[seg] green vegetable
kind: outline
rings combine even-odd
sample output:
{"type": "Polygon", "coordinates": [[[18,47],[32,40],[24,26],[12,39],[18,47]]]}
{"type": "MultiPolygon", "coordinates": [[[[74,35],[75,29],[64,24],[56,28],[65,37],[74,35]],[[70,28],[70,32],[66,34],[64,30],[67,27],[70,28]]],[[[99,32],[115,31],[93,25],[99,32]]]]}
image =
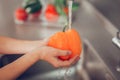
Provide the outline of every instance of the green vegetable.
{"type": "Polygon", "coordinates": [[[38,0],[24,0],[23,5],[24,10],[25,9],[28,14],[31,14],[41,10],[42,6],[40,1],[38,0]]]}
{"type": "Polygon", "coordinates": [[[67,5],[67,0],[55,0],[55,3],[53,3],[57,6],[66,7],[67,5]]]}
{"type": "Polygon", "coordinates": [[[65,0],[55,0],[55,3],[54,3],[56,7],[57,12],[61,15],[66,16],[65,12],[63,11],[64,7],[68,6],[67,5],[67,1],[65,0]]]}
{"type": "Polygon", "coordinates": [[[56,8],[57,12],[61,15],[66,16],[66,15],[62,8],[58,6],[56,6],[56,8]]]}
{"type": "Polygon", "coordinates": [[[26,12],[30,14],[34,13],[40,10],[41,10],[42,6],[39,4],[35,4],[37,5],[33,5],[26,8],[26,12]]]}
{"type": "Polygon", "coordinates": [[[25,9],[29,7],[33,6],[40,3],[34,2],[32,3],[27,4],[29,3],[23,3],[23,8],[25,9]]]}
{"type": "Polygon", "coordinates": [[[24,0],[24,1],[22,5],[24,9],[25,9],[30,6],[35,5],[40,3],[39,0],[24,0]]]}
{"type": "MultiPolygon", "coordinates": [[[[66,16],[66,15],[63,9],[66,7],[68,7],[67,2],[67,0],[55,0],[54,6],[55,4],[56,9],[60,16],[61,15],[66,16]]],[[[75,2],[73,2],[72,10],[74,11],[78,9],[79,7],[79,3],[75,2]]]]}
{"type": "Polygon", "coordinates": [[[79,6],[79,3],[75,2],[74,1],[72,8],[73,11],[78,10],[79,6]]]}

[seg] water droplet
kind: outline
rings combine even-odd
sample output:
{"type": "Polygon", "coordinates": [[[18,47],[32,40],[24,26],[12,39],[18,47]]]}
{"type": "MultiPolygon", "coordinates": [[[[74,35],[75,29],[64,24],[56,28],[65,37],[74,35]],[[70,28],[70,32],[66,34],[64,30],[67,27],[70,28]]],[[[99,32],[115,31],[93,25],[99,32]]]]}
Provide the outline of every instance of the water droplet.
{"type": "Polygon", "coordinates": [[[66,67],[68,68],[65,68],[65,71],[64,80],[72,80],[70,76],[70,71],[71,73],[70,67],[66,67]]]}
{"type": "Polygon", "coordinates": [[[57,74],[57,79],[60,80],[61,79],[61,75],[60,77],[62,71],[59,67],[58,76],[57,74]]]}

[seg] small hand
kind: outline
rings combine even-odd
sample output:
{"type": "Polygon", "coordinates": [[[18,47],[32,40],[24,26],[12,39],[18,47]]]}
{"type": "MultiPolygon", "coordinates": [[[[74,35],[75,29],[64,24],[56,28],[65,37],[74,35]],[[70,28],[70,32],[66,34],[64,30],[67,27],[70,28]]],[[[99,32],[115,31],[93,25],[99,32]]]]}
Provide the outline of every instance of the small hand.
{"type": "Polygon", "coordinates": [[[58,58],[58,56],[64,56],[69,55],[72,53],[70,51],[60,50],[52,47],[44,46],[39,48],[37,53],[38,53],[41,60],[44,60],[48,62],[54,66],[55,67],[62,67],[69,66],[74,63],[78,61],[77,60],[80,58],[77,56],[76,56],[73,58],[69,60],[63,61],[58,58]]]}

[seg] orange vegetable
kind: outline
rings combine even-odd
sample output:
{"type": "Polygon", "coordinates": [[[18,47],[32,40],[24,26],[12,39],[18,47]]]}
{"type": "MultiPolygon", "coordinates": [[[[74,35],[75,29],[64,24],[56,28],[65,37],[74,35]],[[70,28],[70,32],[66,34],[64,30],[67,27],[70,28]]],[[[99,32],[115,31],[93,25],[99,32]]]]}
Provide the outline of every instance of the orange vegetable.
{"type": "Polygon", "coordinates": [[[68,56],[60,56],[59,58],[63,60],[70,60],[68,59],[72,58],[77,55],[79,56],[81,54],[82,48],[82,44],[79,34],[75,29],[70,29],[72,30],[68,30],[64,32],[58,32],[54,34],[54,35],[50,37],[50,39],[48,43],[48,46],[52,46],[52,47],[64,50],[69,50],[73,53],[68,56]]]}

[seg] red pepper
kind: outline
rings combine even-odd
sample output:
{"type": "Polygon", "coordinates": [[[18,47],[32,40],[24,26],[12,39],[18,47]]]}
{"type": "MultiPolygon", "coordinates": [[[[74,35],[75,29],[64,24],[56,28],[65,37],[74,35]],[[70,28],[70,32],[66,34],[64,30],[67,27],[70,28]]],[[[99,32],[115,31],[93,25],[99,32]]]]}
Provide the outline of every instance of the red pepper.
{"type": "Polygon", "coordinates": [[[59,16],[59,14],[58,14],[54,5],[49,4],[46,9],[45,14],[47,20],[50,21],[57,21],[59,16]]]}

